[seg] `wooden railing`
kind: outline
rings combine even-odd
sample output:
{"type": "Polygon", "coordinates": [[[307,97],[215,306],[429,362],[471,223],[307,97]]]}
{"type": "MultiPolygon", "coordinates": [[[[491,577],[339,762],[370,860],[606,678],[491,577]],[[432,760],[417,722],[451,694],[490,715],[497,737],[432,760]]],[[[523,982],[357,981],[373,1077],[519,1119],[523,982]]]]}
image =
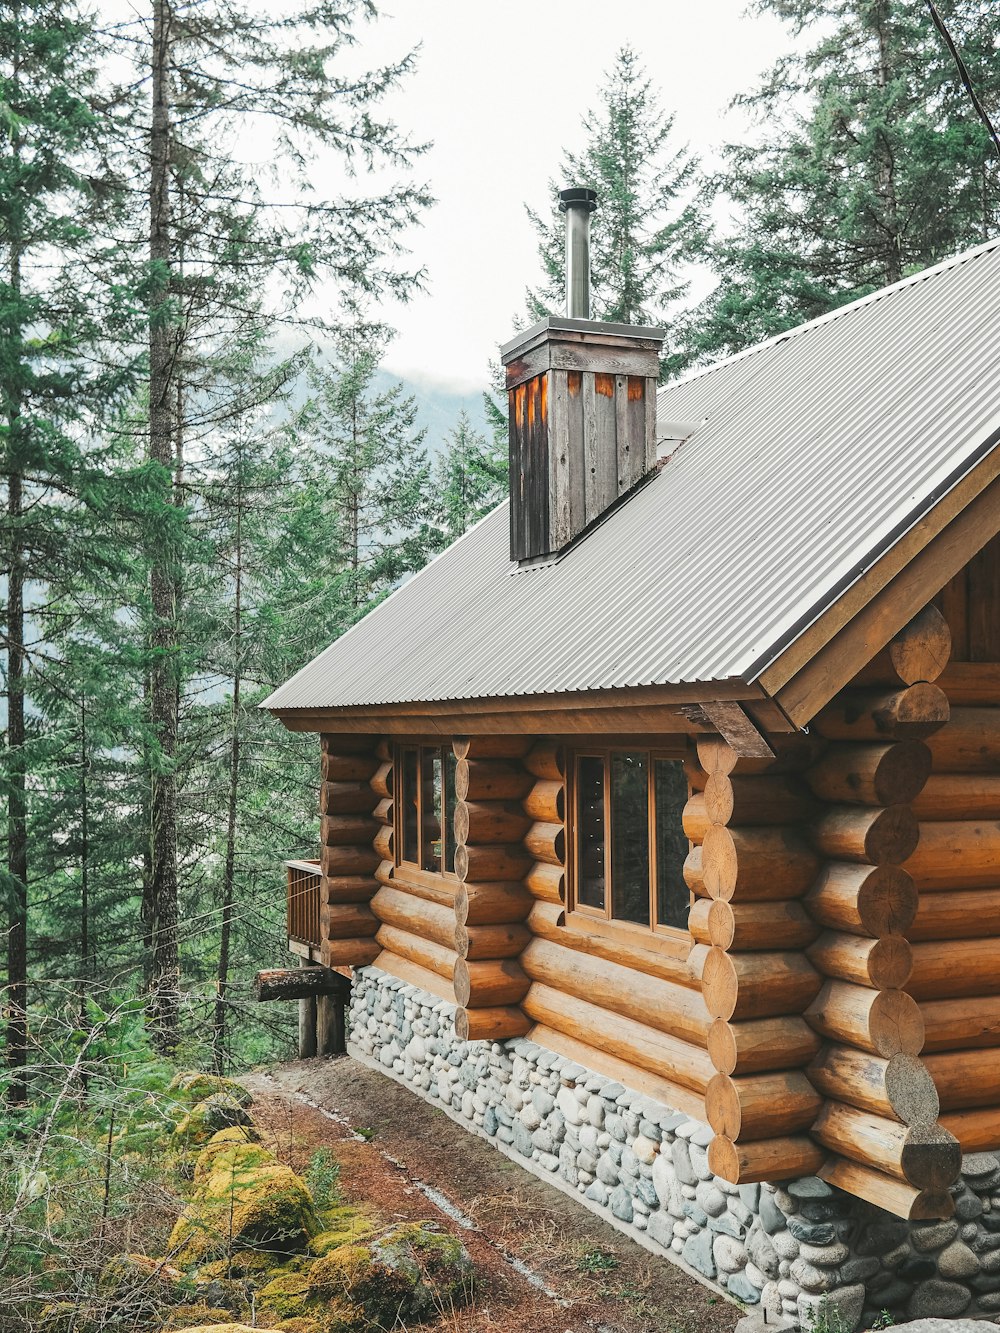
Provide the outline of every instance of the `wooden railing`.
{"type": "Polygon", "coordinates": [[[311,860],[290,860],[285,863],[287,870],[287,930],[289,938],[319,949],[321,943],[320,918],[320,893],[321,877],[320,862],[311,860]]]}

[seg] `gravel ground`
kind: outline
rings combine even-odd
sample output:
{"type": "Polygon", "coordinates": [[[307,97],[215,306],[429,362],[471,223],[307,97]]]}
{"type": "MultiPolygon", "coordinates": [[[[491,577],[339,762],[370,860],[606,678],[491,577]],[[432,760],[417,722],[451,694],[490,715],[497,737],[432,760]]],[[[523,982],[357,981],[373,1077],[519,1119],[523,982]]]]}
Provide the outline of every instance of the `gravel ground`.
{"type": "Polygon", "coordinates": [[[292,1063],[241,1079],[256,1095],[255,1117],[283,1157],[302,1170],[318,1147],[329,1146],[341,1163],[341,1187],[349,1202],[368,1203],[387,1218],[430,1218],[459,1235],[483,1276],[474,1308],[445,1319],[445,1327],[466,1333],[715,1333],[731,1333],[742,1312],[695,1281],[675,1265],[642,1249],[559,1191],[535,1177],[392,1080],[347,1058],[292,1063]]]}

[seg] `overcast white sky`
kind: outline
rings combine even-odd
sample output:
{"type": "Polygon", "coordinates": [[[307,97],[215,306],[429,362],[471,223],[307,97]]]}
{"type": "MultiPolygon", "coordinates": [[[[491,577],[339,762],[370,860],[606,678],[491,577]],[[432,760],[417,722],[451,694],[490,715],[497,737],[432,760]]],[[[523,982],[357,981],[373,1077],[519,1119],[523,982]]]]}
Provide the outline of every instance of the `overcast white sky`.
{"type": "Polygon", "coordinates": [[[418,69],[386,109],[418,138],[435,141],[419,168],[439,201],[412,240],[414,253],[429,270],[428,290],[409,305],[384,312],[400,333],[386,355],[391,372],[460,389],[483,388],[488,360],[513,331],[512,317],[523,312],[523,289],[538,278],[536,245],[522,205],[542,206],[563,149],[581,145],[580,122],[616,52],[625,42],[635,47],[660,89],[664,106],[676,110],[678,140],[707,155],[722,141],[741,138],[746,123],[726,108],[733,95],[748,88],[790,40],[778,21],[746,16],[743,0],[499,0],[384,0],[383,18],[360,32],[366,54],[374,64],[422,42],[418,69]]]}

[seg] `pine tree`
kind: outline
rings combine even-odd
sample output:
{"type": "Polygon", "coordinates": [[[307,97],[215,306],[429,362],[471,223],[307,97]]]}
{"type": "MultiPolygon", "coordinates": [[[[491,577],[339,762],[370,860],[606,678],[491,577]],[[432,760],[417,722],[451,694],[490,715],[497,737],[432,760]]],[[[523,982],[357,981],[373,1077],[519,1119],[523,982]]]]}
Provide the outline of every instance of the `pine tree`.
{"type": "MultiPolygon", "coordinates": [[[[794,36],[815,32],[814,45],[782,57],[759,89],[737,100],[767,127],[761,143],[732,145],[711,189],[735,205],[735,224],[712,252],[720,286],[689,321],[688,340],[692,356],[730,352],[815,316],[996,234],[1000,216],[1000,169],[989,136],[973,110],[923,0],[760,0],[757,11],[785,18],[794,36]]],[[[995,8],[981,0],[944,0],[939,6],[966,60],[979,95],[988,108],[1000,111],[1000,57],[995,44],[995,8]]]]}
{"type": "Polygon", "coordinates": [[[539,238],[539,252],[545,274],[544,286],[528,295],[529,315],[534,319],[564,312],[564,219],[558,210],[558,190],[570,185],[595,189],[599,204],[591,224],[592,318],[646,325],[664,321],[669,309],[687,289],[681,273],[684,262],[693,252],[701,230],[698,213],[690,200],[697,164],[686,149],[673,147],[674,116],[665,112],[633,49],[624,46],[618,53],[601,91],[598,105],[582,118],[588,141],[580,154],[564,153],[559,182],[550,182],[551,206],[544,216],[527,209],[539,238]]]}
{"type": "MultiPolygon", "coordinates": [[[[121,303],[91,280],[95,222],[106,223],[118,194],[102,164],[100,126],[89,105],[95,49],[93,28],[74,6],[59,0],[24,0],[0,11],[0,327],[0,471],[6,492],[6,513],[0,541],[0,564],[6,587],[3,634],[7,727],[4,773],[7,855],[2,888],[9,904],[7,938],[7,1052],[14,1074],[10,1093],[15,1102],[26,1097],[29,862],[29,789],[38,783],[44,756],[30,702],[48,652],[50,602],[84,562],[81,518],[107,498],[106,460],[90,449],[93,429],[128,382],[127,326],[123,329],[121,303]],[[104,361],[101,344],[116,328],[124,339],[117,356],[104,361]]],[[[100,539],[87,556],[96,574],[108,551],[100,539]]]]}
{"type": "Polygon", "coordinates": [[[505,439],[501,450],[495,441],[492,448],[484,434],[474,429],[466,412],[462,411],[454,428],[447,438],[444,448],[435,461],[433,478],[440,515],[439,522],[444,537],[449,541],[454,540],[497,505],[506,496],[508,464],[505,439]]]}

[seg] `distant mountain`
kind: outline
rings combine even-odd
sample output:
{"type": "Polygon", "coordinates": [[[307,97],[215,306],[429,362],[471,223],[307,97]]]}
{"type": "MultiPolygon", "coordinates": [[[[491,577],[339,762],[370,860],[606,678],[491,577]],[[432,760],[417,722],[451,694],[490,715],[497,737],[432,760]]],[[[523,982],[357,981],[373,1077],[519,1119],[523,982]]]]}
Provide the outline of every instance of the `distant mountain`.
{"type": "Polygon", "coordinates": [[[488,434],[482,392],[461,393],[424,381],[412,381],[380,369],[375,377],[377,388],[381,390],[397,383],[403,383],[405,392],[417,400],[419,425],[427,431],[425,443],[429,453],[434,454],[442,448],[444,440],[454,427],[462,410],[466,411],[474,428],[488,434]]]}

